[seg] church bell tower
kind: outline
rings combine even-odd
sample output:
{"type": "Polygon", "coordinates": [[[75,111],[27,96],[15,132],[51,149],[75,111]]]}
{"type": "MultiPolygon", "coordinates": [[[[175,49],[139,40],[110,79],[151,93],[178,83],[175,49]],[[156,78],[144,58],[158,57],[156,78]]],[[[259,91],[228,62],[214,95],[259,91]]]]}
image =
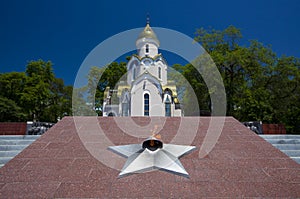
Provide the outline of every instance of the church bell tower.
{"type": "Polygon", "coordinates": [[[127,64],[127,81],[120,82],[116,89],[112,92],[110,88],[107,88],[105,92],[106,100],[104,100],[103,109],[103,116],[178,116],[182,116],[179,100],[178,101],[175,82],[167,79],[167,71],[168,67],[166,62],[162,55],[159,52],[160,41],[158,39],[155,33],[150,26],[149,19],[147,19],[146,25],[142,32],[138,36],[136,41],[137,53],[133,55],[127,64]],[[115,100],[111,100],[112,95],[109,94],[118,91],[114,94],[118,97],[119,104],[111,104],[111,101],[117,101],[115,100]]]}

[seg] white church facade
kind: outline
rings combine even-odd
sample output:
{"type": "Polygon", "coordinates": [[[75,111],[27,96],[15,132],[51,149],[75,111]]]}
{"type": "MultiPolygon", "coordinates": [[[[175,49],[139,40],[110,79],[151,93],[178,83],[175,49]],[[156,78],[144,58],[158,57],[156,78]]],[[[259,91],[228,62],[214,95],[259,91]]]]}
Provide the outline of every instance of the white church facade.
{"type": "Polygon", "coordinates": [[[103,116],[165,116],[169,117],[176,116],[182,116],[182,112],[178,98],[175,82],[168,80],[167,76],[168,68],[166,61],[158,51],[160,43],[156,35],[150,26],[148,21],[147,24],[136,40],[137,54],[132,56],[127,65],[127,75],[126,80],[120,82],[114,89],[107,87],[104,93],[103,112],[103,116]]]}

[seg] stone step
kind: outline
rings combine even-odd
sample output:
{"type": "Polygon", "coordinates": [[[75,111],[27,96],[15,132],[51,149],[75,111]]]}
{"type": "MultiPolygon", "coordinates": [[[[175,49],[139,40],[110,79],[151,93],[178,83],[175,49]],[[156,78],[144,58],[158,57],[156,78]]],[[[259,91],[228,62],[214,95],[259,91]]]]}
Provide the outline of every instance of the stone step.
{"type": "Polygon", "coordinates": [[[300,164],[300,135],[260,135],[260,137],[264,138],[266,141],[270,143],[275,147],[280,150],[298,163],[300,164]]]}
{"type": "Polygon", "coordinates": [[[290,157],[297,162],[299,165],[300,163],[300,157],[290,157]]]}
{"type": "Polygon", "coordinates": [[[5,164],[13,158],[14,157],[0,157],[0,164],[5,164]]]}
{"type": "Polygon", "coordinates": [[[300,144],[274,144],[272,145],[280,150],[300,150],[300,144]]]}
{"type": "Polygon", "coordinates": [[[300,135],[282,135],[284,134],[280,135],[269,135],[263,134],[258,136],[265,138],[263,139],[298,139],[298,140],[300,139],[300,135]]]}
{"type": "Polygon", "coordinates": [[[10,135],[8,136],[0,136],[0,168],[6,164],[7,162],[13,158],[18,154],[24,149],[41,136],[39,135],[24,135],[26,136],[20,135],[10,135]]]}
{"type": "Polygon", "coordinates": [[[20,151],[27,147],[29,145],[0,145],[0,151],[15,151],[19,150],[20,151]]]}
{"type": "Polygon", "coordinates": [[[39,135],[2,135],[1,137],[0,135],[0,140],[21,140],[19,139],[23,140],[21,139],[26,140],[35,140],[41,136],[39,135]]]}
{"type": "Polygon", "coordinates": [[[14,151],[0,151],[0,157],[12,157],[13,158],[14,157],[21,152],[21,150],[18,150],[14,151]]]}
{"type": "Polygon", "coordinates": [[[16,139],[19,140],[24,138],[25,137],[27,136],[19,135],[2,135],[1,137],[0,135],[0,140],[12,140],[16,139]]]}
{"type": "Polygon", "coordinates": [[[4,139],[0,140],[0,145],[29,145],[33,142],[36,140],[22,140],[24,139],[20,140],[16,139],[10,140],[2,140],[4,139]]]}
{"type": "Polygon", "coordinates": [[[267,138],[269,139],[264,139],[267,140],[269,143],[274,144],[300,144],[300,138],[298,139],[273,139],[267,138]]]}
{"type": "Polygon", "coordinates": [[[300,150],[280,150],[289,156],[292,157],[300,157],[300,150]]]}
{"type": "Polygon", "coordinates": [[[2,135],[4,136],[0,136],[0,168],[5,165],[8,161],[12,159],[24,149],[41,136],[39,135],[2,135]]]}

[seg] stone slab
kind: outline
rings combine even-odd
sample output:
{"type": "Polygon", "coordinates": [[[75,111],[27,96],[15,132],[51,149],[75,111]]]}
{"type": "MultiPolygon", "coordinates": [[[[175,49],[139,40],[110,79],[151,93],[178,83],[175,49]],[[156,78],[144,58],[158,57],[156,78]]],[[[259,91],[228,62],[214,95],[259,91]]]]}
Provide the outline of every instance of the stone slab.
{"type": "MultiPolygon", "coordinates": [[[[184,125],[181,118],[157,118],[165,122],[159,133],[165,143],[183,144],[188,140],[197,147],[195,151],[181,158],[181,162],[189,174],[190,179],[159,170],[118,178],[119,171],[126,159],[106,150],[107,146],[114,145],[140,143],[145,137],[129,134],[147,129],[151,131],[151,122],[153,118],[146,117],[122,118],[65,117],[53,127],[4,166],[0,170],[0,198],[149,198],[190,198],[213,197],[243,198],[247,197],[270,198],[279,197],[300,198],[300,165],[254,133],[232,117],[227,117],[221,134],[217,140],[206,136],[212,117],[189,117],[184,119],[184,125]],[[200,158],[199,151],[203,145],[217,141],[210,152],[200,158]],[[196,134],[191,140],[189,136],[193,131],[196,127],[196,134]],[[177,133],[181,127],[186,134],[177,133]],[[99,134],[100,130],[103,134],[99,134]]],[[[213,127],[212,132],[217,131],[218,127],[213,127]]]]}

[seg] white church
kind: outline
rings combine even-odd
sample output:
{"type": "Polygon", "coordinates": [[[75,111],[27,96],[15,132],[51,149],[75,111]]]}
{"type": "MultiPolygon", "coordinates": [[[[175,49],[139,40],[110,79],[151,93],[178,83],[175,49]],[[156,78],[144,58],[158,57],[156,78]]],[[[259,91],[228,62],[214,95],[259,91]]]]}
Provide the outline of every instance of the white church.
{"type": "Polygon", "coordinates": [[[182,116],[182,110],[177,95],[175,82],[167,79],[167,71],[168,67],[166,62],[163,57],[158,51],[160,43],[156,35],[147,21],[147,24],[143,31],[141,32],[136,41],[137,53],[133,55],[127,64],[127,76],[125,81],[121,81],[113,88],[107,87],[104,93],[103,112],[103,116],[165,116],[169,117],[178,116],[182,116]]]}

